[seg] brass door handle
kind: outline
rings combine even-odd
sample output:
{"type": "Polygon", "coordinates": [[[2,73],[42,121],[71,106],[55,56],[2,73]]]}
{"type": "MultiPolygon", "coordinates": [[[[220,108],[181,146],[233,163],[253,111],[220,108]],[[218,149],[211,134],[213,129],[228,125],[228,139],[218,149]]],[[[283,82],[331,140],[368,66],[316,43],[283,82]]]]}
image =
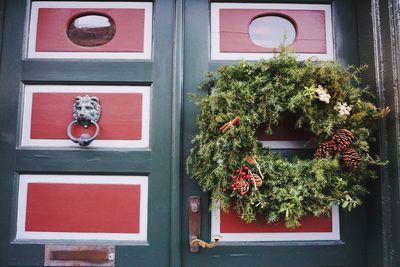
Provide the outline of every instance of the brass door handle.
{"type": "Polygon", "coordinates": [[[188,241],[191,254],[192,253],[199,253],[199,247],[208,248],[214,248],[223,237],[220,235],[213,235],[212,238],[213,241],[209,243],[199,239],[201,235],[201,200],[199,196],[190,196],[188,200],[188,218],[189,228],[188,226],[189,233],[188,231],[189,236],[188,241]]]}
{"type": "Polygon", "coordinates": [[[220,235],[213,235],[212,237],[213,241],[210,243],[208,243],[202,240],[196,238],[191,241],[191,245],[194,247],[195,246],[200,246],[204,248],[208,248],[211,249],[217,246],[218,242],[222,239],[222,236],[220,235]]]}

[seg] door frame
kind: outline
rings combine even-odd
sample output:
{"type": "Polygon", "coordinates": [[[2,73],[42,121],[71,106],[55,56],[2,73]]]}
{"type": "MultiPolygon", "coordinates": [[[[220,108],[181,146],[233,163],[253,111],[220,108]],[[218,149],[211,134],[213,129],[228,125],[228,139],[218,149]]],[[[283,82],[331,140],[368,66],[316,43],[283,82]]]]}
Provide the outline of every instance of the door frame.
{"type": "MultiPolygon", "coordinates": [[[[371,13],[370,23],[373,32],[367,32],[363,35],[368,36],[369,42],[360,42],[360,45],[364,45],[366,49],[374,52],[365,55],[370,63],[370,74],[371,84],[375,84],[375,89],[378,96],[378,105],[383,106],[388,106],[392,109],[387,119],[380,122],[379,127],[379,145],[377,149],[384,159],[388,160],[389,164],[381,169],[380,180],[371,182],[372,191],[369,200],[369,217],[374,225],[368,231],[369,237],[368,248],[371,256],[369,260],[371,266],[400,266],[400,157],[399,148],[400,124],[399,120],[400,114],[399,102],[400,98],[400,0],[370,0],[369,6],[371,13]]],[[[359,0],[360,7],[365,9],[367,4],[359,0]]],[[[367,30],[364,24],[363,30],[367,30]]]]}

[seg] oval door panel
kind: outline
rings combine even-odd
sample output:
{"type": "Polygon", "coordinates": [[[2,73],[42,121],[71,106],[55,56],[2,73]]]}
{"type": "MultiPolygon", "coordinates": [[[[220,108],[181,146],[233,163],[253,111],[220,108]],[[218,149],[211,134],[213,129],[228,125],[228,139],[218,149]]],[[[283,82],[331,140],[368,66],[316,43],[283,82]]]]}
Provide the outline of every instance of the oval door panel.
{"type": "Polygon", "coordinates": [[[102,14],[86,14],[80,15],[71,21],[67,28],[67,35],[70,41],[75,44],[79,46],[88,47],[94,47],[104,45],[112,40],[116,32],[116,27],[115,23],[113,19],[102,14]]]}

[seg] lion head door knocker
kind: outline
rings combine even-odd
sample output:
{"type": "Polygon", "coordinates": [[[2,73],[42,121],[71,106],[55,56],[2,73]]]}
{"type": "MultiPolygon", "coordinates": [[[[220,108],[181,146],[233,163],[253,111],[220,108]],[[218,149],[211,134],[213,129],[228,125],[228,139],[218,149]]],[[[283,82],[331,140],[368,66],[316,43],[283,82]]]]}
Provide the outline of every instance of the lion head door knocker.
{"type": "Polygon", "coordinates": [[[85,95],[86,96],[77,96],[74,103],[73,108],[73,121],[68,125],[67,132],[68,137],[75,143],[77,143],[81,146],[87,146],[99,135],[100,128],[97,122],[99,121],[101,113],[101,107],[98,97],[85,95]],[[79,124],[85,128],[88,128],[92,123],[96,128],[96,133],[92,136],[86,133],[82,133],[80,137],[74,137],[71,132],[72,128],[75,124],[79,124]]]}

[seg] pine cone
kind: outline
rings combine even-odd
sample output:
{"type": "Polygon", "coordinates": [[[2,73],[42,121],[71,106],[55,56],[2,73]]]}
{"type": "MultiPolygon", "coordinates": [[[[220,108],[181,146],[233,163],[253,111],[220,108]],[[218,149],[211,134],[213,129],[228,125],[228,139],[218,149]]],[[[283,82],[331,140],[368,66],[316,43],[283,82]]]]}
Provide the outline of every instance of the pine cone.
{"type": "Polygon", "coordinates": [[[252,184],[254,184],[256,188],[258,188],[262,186],[263,182],[262,178],[256,174],[253,174],[252,177],[252,181],[251,179],[252,184]]]}
{"type": "Polygon", "coordinates": [[[343,128],[335,131],[334,135],[332,137],[332,141],[335,142],[337,149],[339,152],[343,152],[346,149],[351,146],[355,138],[354,134],[349,130],[343,128]]]}
{"type": "Polygon", "coordinates": [[[354,170],[358,168],[360,166],[361,162],[361,157],[357,151],[352,147],[348,148],[342,153],[342,161],[345,166],[349,168],[354,170]]]}
{"type": "Polygon", "coordinates": [[[315,157],[319,159],[322,158],[333,156],[336,154],[337,150],[336,143],[332,141],[324,141],[326,142],[322,142],[317,148],[315,153],[315,157]]]}
{"type": "Polygon", "coordinates": [[[247,155],[245,158],[246,162],[250,164],[251,165],[255,165],[256,163],[254,157],[250,155],[247,155]]]}
{"type": "Polygon", "coordinates": [[[239,192],[242,196],[246,194],[249,190],[249,183],[245,181],[238,181],[237,186],[239,192]]]}

